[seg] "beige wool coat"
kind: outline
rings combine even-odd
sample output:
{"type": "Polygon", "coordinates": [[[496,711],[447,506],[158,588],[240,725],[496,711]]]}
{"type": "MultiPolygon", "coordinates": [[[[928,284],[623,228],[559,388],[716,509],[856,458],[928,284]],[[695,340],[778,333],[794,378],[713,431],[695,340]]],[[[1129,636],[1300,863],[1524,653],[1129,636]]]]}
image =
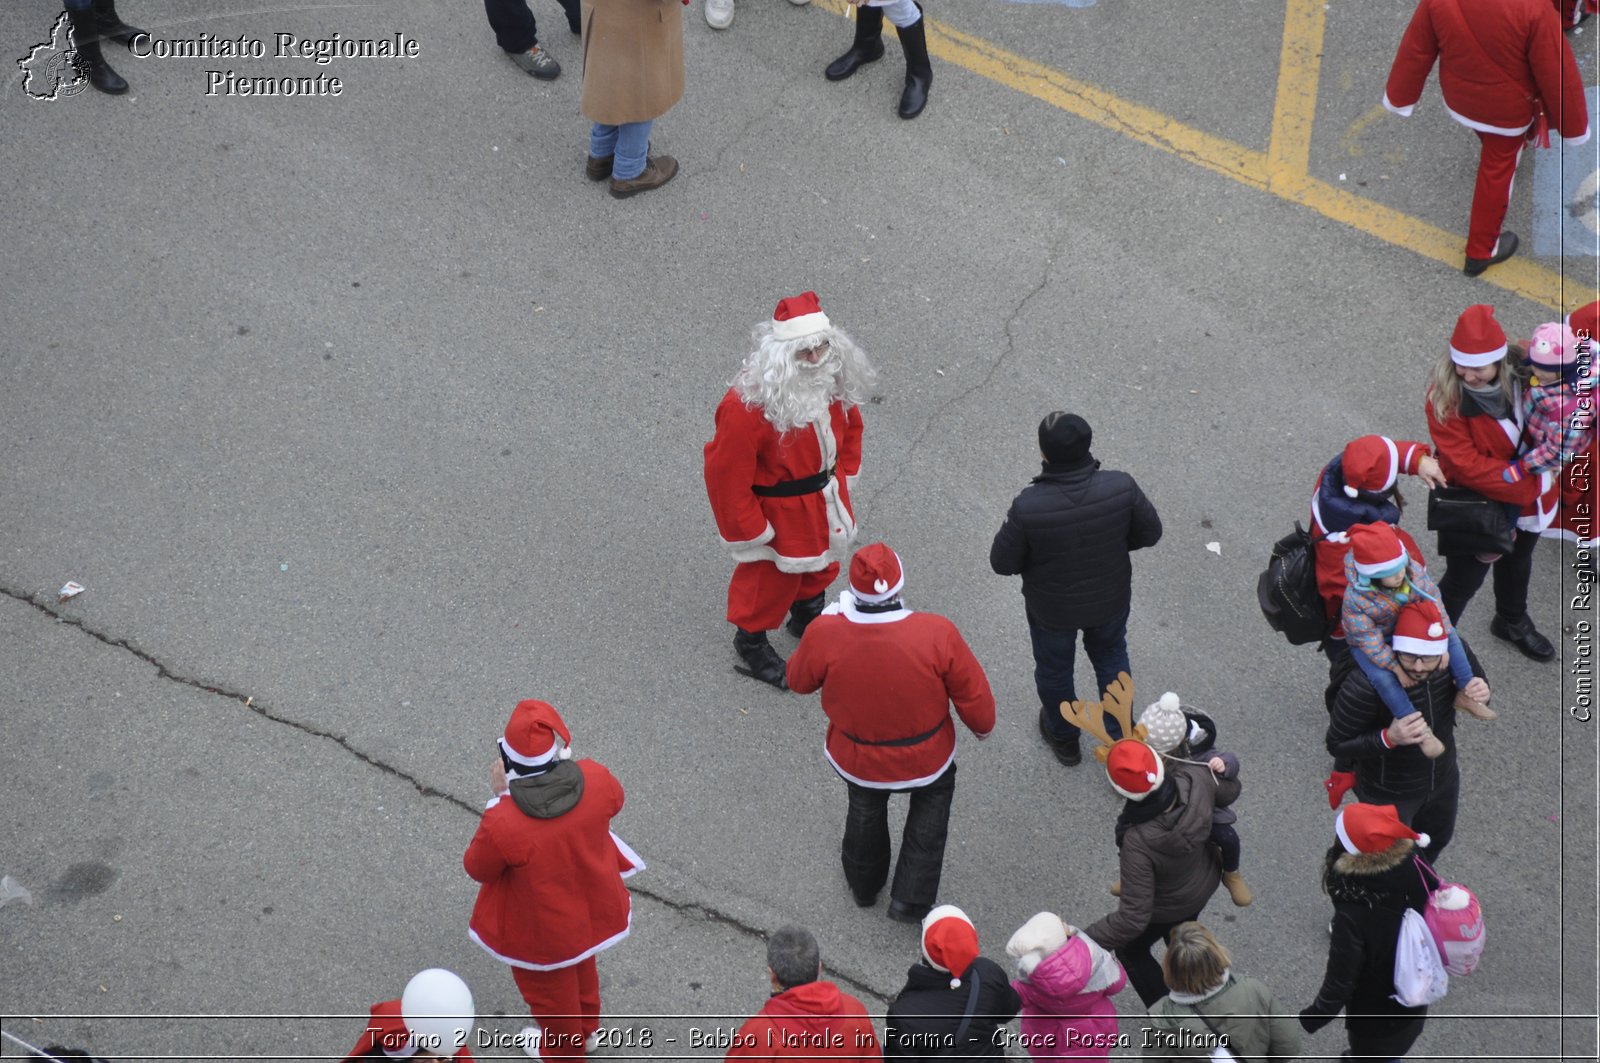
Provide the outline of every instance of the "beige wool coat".
{"type": "Polygon", "coordinates": [[[684,73],[681,0],[583,0],[581,8],[584,52],[581,113],[592,121],[610,125],[647,121],[659,117],[681,98],[684,90],[684,73]]]}

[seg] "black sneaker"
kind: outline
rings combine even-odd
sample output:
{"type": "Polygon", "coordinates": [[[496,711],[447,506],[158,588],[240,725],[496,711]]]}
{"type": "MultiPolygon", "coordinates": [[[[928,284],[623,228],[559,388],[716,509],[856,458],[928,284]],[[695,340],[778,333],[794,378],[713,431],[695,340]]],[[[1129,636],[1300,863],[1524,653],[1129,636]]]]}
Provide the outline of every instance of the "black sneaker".
{"type": "Polygon", "coordinates": [[[1078,732],[1074,731],[1069,738],[1059,737],[1052,732],[1046,722],[1043,710],[1041,710],[1039,721],[1040,734],[1051,748],[1058,762],[1066,766],[1075,766],[1082,762],[1078,732]]]}

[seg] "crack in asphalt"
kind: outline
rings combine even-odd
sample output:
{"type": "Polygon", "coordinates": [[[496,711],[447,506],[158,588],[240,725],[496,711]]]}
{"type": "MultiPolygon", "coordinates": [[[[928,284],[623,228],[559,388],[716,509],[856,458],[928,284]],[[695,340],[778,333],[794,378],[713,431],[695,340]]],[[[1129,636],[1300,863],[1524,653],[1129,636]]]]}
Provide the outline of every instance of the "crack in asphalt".
{"type": "MultiPolygon", "coordinates": [[[[61,624],[73,627],[104,645],[121,650],[155,668],[159,678],[233,701],[265,720],[290,727],[308,736],[330,741],[361,762],[410,785],[423,797],[437,799],[480,819],[483,809],[477,805],[428,785],[412,775],[380,760],[352,745],[346,737],[272,712],[248,695],[228,687],[175,672],[153,654],[126,638],[115,638],[90,626],[85,620],[63,614],[35,596],[0,584],[0,594],[26,605],[61,624]]],[[[768,931],[701,902],[678,900],[653,890],[629,883],[629,891],[682,915],[697,915],[765,943],[768,931]]],[[[873,988],[858,976],[850,976],[830,967],[829,974],[856,991],[887,1001],[890,995],[873,988]]]]}
{"type": "Polygon", "coordinates": [[[1002,325],[1007,344],[980,380],[942,403],[928,418],[920,431],[907,447],[908,460],[900,464],[889,479],[880,487],[876,488],[866,500],[867,507],[874,506],[882,495],[896,484],[910,462],[909,457],[921,452],[921,444],[948,410],[987,386],[997,372],[1015,352],[1014,325],[1029,303],[1049,285],[1057,258],[1067,237],[1064,230],[1052,243],[1046,255],[1041,277],[1038,283],[1017,302],[1002,325]]]}

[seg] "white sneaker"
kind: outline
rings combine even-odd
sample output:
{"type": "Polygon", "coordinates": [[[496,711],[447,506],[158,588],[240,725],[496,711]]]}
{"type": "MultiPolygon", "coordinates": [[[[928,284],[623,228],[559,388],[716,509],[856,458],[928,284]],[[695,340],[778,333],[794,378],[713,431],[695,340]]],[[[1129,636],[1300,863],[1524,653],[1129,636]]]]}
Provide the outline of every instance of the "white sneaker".
{"type": "Polygon", "coordinates": [[[733,22],[735,11],[735,5],[734,0],[704,0],[703,6],[704,16],[707,23],[711,28],[720,30],[728,28],[733,22]]]}
{"type": "Polygon", "coordinates": [[[585,1055],[591,1055],[595,1054],[600,1044],[601,1036],[598,1030],[589,1034],[585,1039],[584,1045],[585,1055]]]}
{"type": "Polygon", "coordinates": [[[522,1029],[516,1036],[515,1041],[530,1058],[540,1059],[540,1047],[542,1040],[542,1028],[536,1023],[522,1029]]]}

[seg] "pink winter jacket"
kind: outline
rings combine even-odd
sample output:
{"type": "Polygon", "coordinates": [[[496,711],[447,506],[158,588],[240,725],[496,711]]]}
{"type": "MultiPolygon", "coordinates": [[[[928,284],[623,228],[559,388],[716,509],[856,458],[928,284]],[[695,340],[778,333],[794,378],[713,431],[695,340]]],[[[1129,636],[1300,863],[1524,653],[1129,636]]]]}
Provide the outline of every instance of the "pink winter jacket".
{"type": "Polygon", "coordinates": [[[1023,1044],[1033,1059],[1107,1059],[1118,1042],[1117,1011],[1110,997],[1123,989],[1128,979],[1113,955],[1097,949],[1102,957],[1097,968],[1088,941],[1080,932],[1040,962],[1028,978],[1014,980],[1012,984],[1023,1000],[1019,1021],[1023,1044]]]}

